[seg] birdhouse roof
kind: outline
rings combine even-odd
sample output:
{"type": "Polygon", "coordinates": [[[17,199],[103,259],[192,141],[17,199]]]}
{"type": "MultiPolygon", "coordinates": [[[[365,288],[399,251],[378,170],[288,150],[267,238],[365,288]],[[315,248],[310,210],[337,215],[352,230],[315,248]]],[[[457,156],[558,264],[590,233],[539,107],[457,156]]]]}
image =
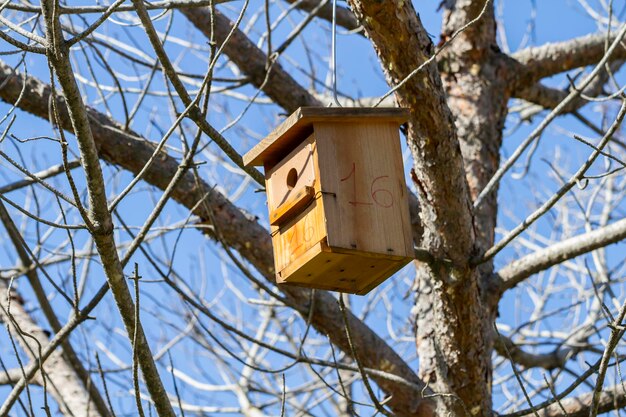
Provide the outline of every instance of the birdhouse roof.
{"type": "Polygon", "coordinates": [[[399,125],[407,121],[409,114],[408,109],[396,108],[368,108],[326,107],[300,107],[264,139],[243,156],[244,166],[256,166],[263,165],[264,161],[271,159],[277,160],[285,155],[308,137],[313,130],[313,123],[320,122],[346,123],[382,121],[395,122],[399,125]]]}

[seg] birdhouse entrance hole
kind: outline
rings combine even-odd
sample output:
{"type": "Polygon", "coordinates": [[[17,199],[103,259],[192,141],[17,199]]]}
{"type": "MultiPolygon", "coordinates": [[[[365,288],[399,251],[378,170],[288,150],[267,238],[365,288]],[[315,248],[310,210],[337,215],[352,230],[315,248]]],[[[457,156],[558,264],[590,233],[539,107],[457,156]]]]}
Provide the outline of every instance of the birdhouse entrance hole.
{"type": "Polygon", "coordinates": [[[298,174],[296,168],[291,168],[293,169],[290,169],[287,175],[286,182],[286,184],[289,190],[292,190],[296,185],[298,178],[298,174]]]}
{"type": "Polygon", "coordinates": [[[404,109],[376,108],[300,108],[243,157],[245,165],[264,165],[277,283],[295,285],[364,295],[413,259],[413,243],[398,126],[408,119],[408,114],[404,109]]]}

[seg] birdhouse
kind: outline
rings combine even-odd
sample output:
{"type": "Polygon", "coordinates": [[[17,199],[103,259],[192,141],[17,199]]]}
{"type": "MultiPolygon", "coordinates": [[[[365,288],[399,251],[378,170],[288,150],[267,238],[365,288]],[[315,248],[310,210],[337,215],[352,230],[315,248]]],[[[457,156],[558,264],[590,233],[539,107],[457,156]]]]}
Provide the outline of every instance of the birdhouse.
{"type": "Polygon", "coordinates": [[[245,165],[264,165],[266,188],[277,282],[364,295],[413,259],[414,253],[399,133],[399,125],[407,120],[408,114],[404,109],[376,108],[300,108],[243,157],[245,165]]]}

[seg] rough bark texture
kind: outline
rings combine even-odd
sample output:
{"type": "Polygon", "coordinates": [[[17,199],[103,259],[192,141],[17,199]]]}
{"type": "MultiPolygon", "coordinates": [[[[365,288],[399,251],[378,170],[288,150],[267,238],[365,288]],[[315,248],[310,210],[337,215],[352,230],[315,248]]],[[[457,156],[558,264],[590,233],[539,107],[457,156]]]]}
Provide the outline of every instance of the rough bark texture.
{"type": "MultiPolygon", "coordinates": [[[[59,412],[66,416],[77,415],[88,417],[102,417],[110,414],[100,414],[96,405],[90,400],[89,392],[68,362],[63,356],[63,352],[59,350],[51,355],[43,367],[49,394],[54,398],[59,412]]],[[[19,343],[27,354],[30,361],[36,361],[38,356],[39,348],[49,344],[49,339],[46,333],[31,317],[22,304],[22,300],[15,291],[11,291],[10,307],[7,295],[8,286],[5,280],[0,279],[0,323],[5,323],[11,330],[14,340],[19,343]]],[[[38,385],[43,385],[43,379],[40,371],[33,382],[38,385]]],[[[12,375],[18,379],[22,376],[21,371],[16,370],[12,375]]],[[[54,414],[58,411],[51,407],[50,412],[54,414]]],[[[2,371],[3,377],[7,376],[2,371]]]]}
{"type": "MultiPolygon", "coordinates": [[[[597,63],[605,54],[605,48],[608,36],[604,33],[597,33],[561,42],[550,43],[537,47],[532,47],[519,51],[511,56],[520,64],[515,71],[510,73],[510,79],[522,84],[533,83],[540,79],[573,69],[597,63]]],[[[617,49],[611,57],[612,61],[626,58],[626,48],[622,47],[617,49]]],[[[616,31],[608,37],[609,44],[616,40],[616,31]]]]}
{"type": "Polygon", "coordinates": [[[493,296],[498,297],[503,292],[514,287],[523,280],[536,273],[585,253],[623,240],[626,236],[626,218],[612,224],[584,234],[576,236],[535,252],[511,263],[497,272],[494,278],[497,290],[493,296]]]}
{"type": "MultiPolygon", "coordinates": [[[[396,94],[398,106],[408,108],[411,112],[409,123],[408,140],[415,162],[415,178],[422,207],[421,217],[424,225],[424,243],[438,257],[447,258],[462,266],[473,247],[473,230],[468,190],[463,171],[463,162],[455,129],[453,115],[448,107],[439,72],[434,62],[426,66],[423,71],[410,79],[396,94]]],[[[357,18],[362,22],[378,54],[390,85],[397,85],[410,73],[428,59],[434,47],[410,2],[394,1],[385,2],[371,1],[350,1],[357,18]]]]}
{"type": "MultiPolygon", "coordinates": [[[[477,196],[499,166],[499,156],[508,98],[504,77],[506,68],[499,64],[499,51],[496,43],[493,10],[489,7],[482,18],[464,31],[455,40],[445,52],[440,65],[449,105],[455,116],[455,122],[463,156],[465,171],[472,199],[477,196]]],[[[457,1],[454,6],[444,12],[443,39],[448,38],[470,21],[478,16],[485,2],[465,1],[457,1]]],[[[477,245],[481,252],[493,245],[497,208],[495,191],[487,201],[479,207],[474,223],[478,237],[477,245]]]]}
{"type": "MultiPolygon", "coordinates": [[[[589,414],[589,410],[594,392],[589,392],[576,397],[561,400],[560,403],[554,403],[544,409],[539,411],[537,415],[540,417],[561,417],[565,415],[568,417],[587,417],[589,414]]],[[[622,384],[608,387],[604,389],[600,396],[598,403],[598,414],[606,413],[613,410],[618,410],[626,406],[626,392],[622,384]]],[[[536,416],[531,412],[522,417],[536,416]]]]}

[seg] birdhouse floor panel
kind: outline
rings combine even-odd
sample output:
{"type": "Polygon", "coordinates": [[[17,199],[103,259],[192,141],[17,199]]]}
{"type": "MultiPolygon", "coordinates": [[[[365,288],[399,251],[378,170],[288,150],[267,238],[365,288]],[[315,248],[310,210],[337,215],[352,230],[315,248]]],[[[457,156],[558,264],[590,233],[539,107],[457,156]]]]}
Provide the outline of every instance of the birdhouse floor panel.
{"type": "Polygon", "coordinates": [[[351,293],[363,295],[392,275],[409,262],[410,258],[400,257],[391,257],[384,255],[367,253],[342,249],[339,253],[326,246],[324,242],[320,242],[277,274],[277,282],[306,287],[351,293]]]}

